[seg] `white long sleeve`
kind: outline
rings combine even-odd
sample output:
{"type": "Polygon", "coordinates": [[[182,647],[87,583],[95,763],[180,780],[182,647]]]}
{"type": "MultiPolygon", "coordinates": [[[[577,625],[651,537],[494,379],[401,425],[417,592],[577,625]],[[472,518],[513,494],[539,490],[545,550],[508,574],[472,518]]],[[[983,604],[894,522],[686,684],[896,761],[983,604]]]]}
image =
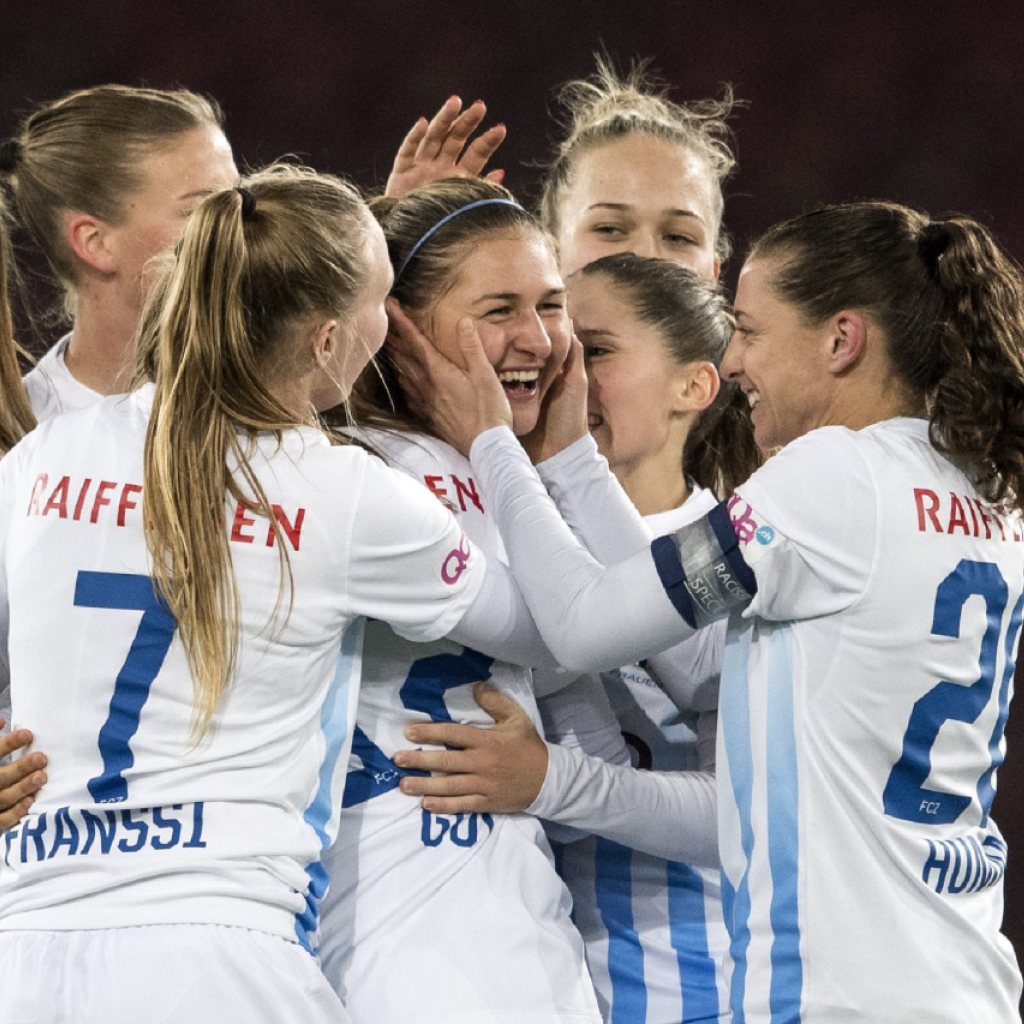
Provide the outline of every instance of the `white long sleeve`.
{"type": "Polygon", "coordinates": [[[493,557],[487,563],[487,572],[476,599],[458,623],[447,635],[449,639],[511,664],[547,669],[552,675],[558,672],[558,664],[539,631],[509,569],[493,557]]]}
{"type": "Polygon", "coordinates": [[[519,443],[507,428],[494,428],[481,434],[472,445],[471,461],[499,527],[514,574],[541,633],[552,653],[563,666],[578,672],[615,668],[676,644],[694,632],[675,609],[664,590],[649,549],[638,551],[632,558],[606,569],[579,544],[555,507],[519,443]]]}
{"type": "Polygon", "coordinates": [[[527,812],[555,823],[591,832],[649,854],[702,867],[718,867],[716,791],[713,772],[648,772],[621,765],[613,765],[579,750],[548,743],[548,771],[540,793],[527,812]]]}
{"type": "Polygon", "coordinates": [[[613,564],[648,548],[652,533],[600,454],[592,436],[588,434],[554,456],[536,465],[537,472],[565,521],[597,560],[603,564],[613,564]]]}

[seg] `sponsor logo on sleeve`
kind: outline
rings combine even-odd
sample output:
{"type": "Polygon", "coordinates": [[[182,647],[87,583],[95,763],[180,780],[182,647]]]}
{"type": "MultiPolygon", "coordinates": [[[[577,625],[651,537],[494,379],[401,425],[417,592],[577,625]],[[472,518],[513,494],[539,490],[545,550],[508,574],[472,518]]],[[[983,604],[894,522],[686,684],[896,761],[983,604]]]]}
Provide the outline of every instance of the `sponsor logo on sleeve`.
{"type": "Polygon", "coordinates": [[[465,570],[469,561],[471,553],[469,541],[464,532],[460,537],[459,546],[448,553],[442,563],[441,570],[441,578],[447,585],[451,586],[456,584],[465,570]]]}
{"type": "Polygon", "coordinates": [[[775,527],[765,521],[747,501],[738,494],[733,494],[727,505],[733,529],[738,540],[740,550],[745,562],[752,567],[762,558],[782,542],[783,537],[775,527]]]}

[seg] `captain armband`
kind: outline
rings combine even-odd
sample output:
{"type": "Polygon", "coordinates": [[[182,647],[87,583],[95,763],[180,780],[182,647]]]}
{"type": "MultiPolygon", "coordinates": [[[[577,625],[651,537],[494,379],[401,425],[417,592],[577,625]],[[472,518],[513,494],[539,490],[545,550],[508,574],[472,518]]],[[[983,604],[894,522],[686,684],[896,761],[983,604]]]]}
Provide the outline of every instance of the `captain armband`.
{"type": "MultiPolygon", "coordinates": [[[[668,597],[686,622],[696,629],[728,616],[732,611],[746,606],[757,592],[756,577],[741,550],[740,540],[731,520],[729,507],[723,501],[704,517],[652,542],[651,551],[659,577],[668,597]]],[[[773,539],[779,539],[773,531],[773,539]]]]}

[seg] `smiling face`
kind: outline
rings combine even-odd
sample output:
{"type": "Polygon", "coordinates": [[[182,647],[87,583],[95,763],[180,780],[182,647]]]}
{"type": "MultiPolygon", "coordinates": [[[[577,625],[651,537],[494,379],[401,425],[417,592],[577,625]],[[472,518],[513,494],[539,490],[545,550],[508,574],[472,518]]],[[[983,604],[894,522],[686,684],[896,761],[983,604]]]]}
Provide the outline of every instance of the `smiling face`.
{"type": "Polygon", "coordinates": [[[622,251],[665,259],[687,266],[705,280],[717,280],[719,265],[715,250],[718,226],[715,204],[716,184],[705,160],[675,142],[642,134],[633,134],[584,151],[575,159],[570,188],[561,201],[558,213],[558,242],[563,273],[567,276],[598,258],[622,251]]]}
{"type": "Polygon", "coordinates": [[[570,310],[584,354],[588,380],[588,417],[591,431],[600,450],[620,480],[649,465],[661,467],[662,477],[667,480],[681,476],[681,461],[684,441],[697,412],[685,408],[684,395],[689,368],[674,362],[658,329],[637,318],[625,293],[604,274],[574,276],[569,285],[570,310]]]}
{"type": "Polygon", "coordinates": [[[181,134],[166,144],[149,152],[138,161],[142,185],[124,199],[122,221],[112,228],[112,237],[116,246],[118,277],[127,295],[134,295],[140,304],[145,290],[140,284],[146,264],[154,256],[170,248],[180,236],[187,219],[201,200],[210,194],[233,186],[239,178],[230,146],[224,134],[216,125],[206,124],[181,134]]]}
{"type": "Polygon", "coordinates": [[[571,328],[566,311],[565,292],[550,242],[540,231],[524,229],[485,236],[483,240],[468,246],[459,266],[453,286],[432,306],[416,317],[418,325],[444,355],[461,364],[462,359],[457,340],[457,321],[468,316],[474,320],[488,358],[502,382],[513,413],[513,431],[519,436],[529,433],[537,423],[542,398],[556,376],[568,350],[571,328]]]}
{"type": "Polygon", "coordinates": [[[809,326],[796,307],[780,299],[771,284],[775,264],[769,259],[754,259],[747,262],[740,274],[735,301],[737,327],[721,364],[722,377],[737,383],[749,399],[756,443],[765,450],[781,446],[827,422],[827,412],[833,392],[834,379],[828,368],[829,326],[809,326]]]}

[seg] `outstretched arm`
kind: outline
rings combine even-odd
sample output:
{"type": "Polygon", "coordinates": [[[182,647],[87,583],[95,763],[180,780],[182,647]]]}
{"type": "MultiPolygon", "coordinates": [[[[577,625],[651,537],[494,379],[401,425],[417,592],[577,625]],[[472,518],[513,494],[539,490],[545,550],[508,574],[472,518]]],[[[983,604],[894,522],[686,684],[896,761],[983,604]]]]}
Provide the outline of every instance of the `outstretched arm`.
{"type": "Polygon", "coordinates": [[[743,606],[757,589],[752,575],[741,560],[724,508],[690,527],[685,543],[677,536],[660,538],[628,559],[606,568],[581,546],[555,508],[522,447],[507,427],[510,417],[507,401],[470,318],[460,322],[458,338],[465,370],[446,359],[418,335],[402,335],[398,363],[403,375],[429,381],[429,390],[419,394],[437,432],[461,451],[469,450],[477,479],[485,492],[508,554],[511,567],[545,642],[562,666],[580,672],[627,664],[679,642],[712,619],[725,617],[732,608],[743,606]]]}
{"type": "MultiPolygon", "coordinates": [[[[399,197],[428,182],[447,177],[480,177],[488,161],[504,140],[506,133],[504,124],[493,125],[470,142],[470,138],[481,123],[486,113],[486,105],[479,99],[463,110],[460,97],[451,96],[429,122],[423,117],[419,118],[405,137],[397,153],[384,193],[391,197],[399,197]]],[[[483,176],[500,184],[504,177],[504,170],[496,169],[483,176]]]]}
{"type": "Polygon", "coordinates": [[[526,811],[547,820],[585,830],[657,856],[703,866],[717,866],[717,819],[714,776],[708,772],[644,772],[542,741],[524,710],[492,687],[479,683],[475,689],[476,701],[496,720],[492,729],[443,723],[416,723],[405,730],[410,742],[443,745],[456,749],[399,751],[393,760],[402,768],[446,773],[438,776],[405,776],[400,783],[403,793],[423,797],[424,809],[438,813],[526,811]]]}

